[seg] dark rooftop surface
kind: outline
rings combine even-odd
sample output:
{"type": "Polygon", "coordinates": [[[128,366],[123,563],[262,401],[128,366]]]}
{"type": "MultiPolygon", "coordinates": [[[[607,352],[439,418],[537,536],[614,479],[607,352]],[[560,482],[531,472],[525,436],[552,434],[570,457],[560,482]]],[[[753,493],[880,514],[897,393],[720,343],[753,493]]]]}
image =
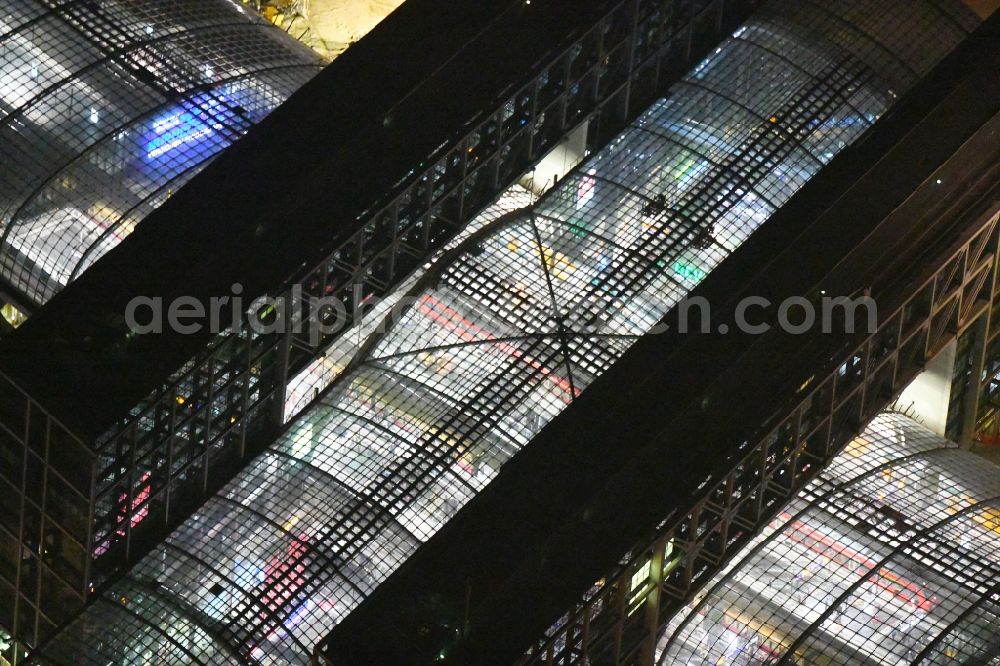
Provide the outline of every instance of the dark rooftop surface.
{"type": "Polygon", "coordinates": [[[169,333],[128,338],[124,317],[127,303],[136,296],[162,297],[165,304],[182,295],[201,299],[230,294],[231,284],[242,283],[244,304],[299,275],[306,266],[313,266],[358,228],[357,216],[384,198],[396,182],[444,142],[460,138],[482,109],[490,108],[519,81],[528,80],[535,64],[592,25],[610,3],[600,0],[550,0],[528,4],[521,0],[409,0],[141,223],[135,232],[0,344],[0,369],[22,385],[36,400],[86,440],[104,432],[208,343],[208,333],[185,335],[169,333]]]}
{"type": "MultiPolygon", "coordinates": [[[[728,469],[733,444],[756,435],[813,372],[832,371],[830,360],[858,343],[841,335],[785,335],[774,331],[766,336],[727,335],[653,336],[644,338],[502,470],[502,474],[328,635],[321,653],[333,664],[511,664],[632,547],[676,507],[683,507],[705,477],[728,469]]],[[[696,290],[713,304],[713,320],[726,321],[740,295],[763,295],[774,301],[791,294],[860,294],[866,287],[890,285],[919,267],[922,255],[958,239],[959,230],[931,225],[943,205],[958,198],[995,200],[1000,96],[1000,22],[995,16],[943,63],[864,139],[834,160],[696,290]],[[946,185],[938,187],[925,180],[944,164],[946,185]],[[981,191],[989,173],[994,190],[981,191]]]]}

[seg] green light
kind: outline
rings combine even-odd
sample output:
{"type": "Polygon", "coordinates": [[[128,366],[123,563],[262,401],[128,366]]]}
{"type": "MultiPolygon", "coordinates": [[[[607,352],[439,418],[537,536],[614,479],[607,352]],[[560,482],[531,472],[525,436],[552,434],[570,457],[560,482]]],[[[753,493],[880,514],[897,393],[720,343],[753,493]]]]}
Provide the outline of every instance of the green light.
{"type": "Polygon", "coordinates": [[[674,173],[674,179],[679,182],[682,181],[693,173],[699,165],[699,160],[693,157],[678,166],[674,173]]]}
{"type": "Polygon", "coordinates": [[[676,274],[687,280],[695,282],[699,282],[704,279],[706,272],[692,264],[687,263],[681,260],[676,260],[673,265],[673,269],[676,274]]]}
{"type": "Polygon", "coordinates": [[[652,569],[652,564],[651,560],[647,560],[633,575],[631,579],[631,592],[634,592],[639,589],[644,587],[650,577],[652,569]]]}

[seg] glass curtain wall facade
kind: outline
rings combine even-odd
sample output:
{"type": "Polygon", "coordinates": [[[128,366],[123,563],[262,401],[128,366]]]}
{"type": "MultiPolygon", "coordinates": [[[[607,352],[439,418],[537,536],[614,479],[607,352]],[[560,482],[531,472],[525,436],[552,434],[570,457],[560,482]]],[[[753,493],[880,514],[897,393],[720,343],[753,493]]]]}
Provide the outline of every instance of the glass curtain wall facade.
{"type": "Polygon", "coordinates": [[[321,69],[322,63],[314,53],[233,0],[128,1],[124,0],[0,0],[0,212],[0,278],[29,305],[39,306],[129,234],[138,222],[205,166],[211,158],[242,135],[321,69]]]}
{"type": "Polygon", "coordinates": [[[906,416],[888,413],[879,416],[796,500],[707,587],[707,591],[675,617],[660,641],[658,663],[749,665],[770,663],[811,664],[991,664],[1000,654],[1000,469],[925,429],[906,416]]]}
{"type": "Polygon", "coordinates": [[[313,646],[485,485],[553,418],[832,158],[859,136],[976,25],[960,4],[942,1],[839,0],[827,3],[774,0],[624,132],[536,203],[520,211],[496,216],[447,252],[399,298],[394,314],[368,337],[331,386],[296,419],[280,439],[124,577],[105,586],[91,607],[46,647],[42,661],[61,664],[232,663],[239,658],[262,664],[306,663],[313,646]]]}

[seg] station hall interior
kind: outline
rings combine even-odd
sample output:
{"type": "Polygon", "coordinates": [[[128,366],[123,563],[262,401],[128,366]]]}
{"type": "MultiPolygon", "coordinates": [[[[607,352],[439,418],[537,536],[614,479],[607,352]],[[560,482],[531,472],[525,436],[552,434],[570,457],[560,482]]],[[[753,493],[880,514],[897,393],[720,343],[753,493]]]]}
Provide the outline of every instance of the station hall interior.
{"type": "Polygon", "coordinates": [[[709,665],[1000,664],[1000,14],[997,0],[211,0],[0,0],[0,666],[481,664],[642,666],[709,665]],[[140,332],[132,305],[222,298],[220,326],[140,332]],[[762,331],[745,330],[748,298],[811,309],[839,296],[874,304],[794,331],[757,300],[762,331]],[[686,328],[692,301],[703,320],[686,328]]]}

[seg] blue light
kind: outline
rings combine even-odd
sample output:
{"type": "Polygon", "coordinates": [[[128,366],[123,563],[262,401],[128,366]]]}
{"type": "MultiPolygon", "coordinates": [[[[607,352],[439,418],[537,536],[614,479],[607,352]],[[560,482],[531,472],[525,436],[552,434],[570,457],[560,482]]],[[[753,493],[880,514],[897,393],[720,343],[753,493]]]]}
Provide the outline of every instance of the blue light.
{"type": "Polygon", "coordinates": [[[228,113],[228,101],[225,96],[219,94],[215,95],[203,94],[181,103],[181,107],[155,120],[150,127],[152,135],[145,145],[147,159],[155,159],[179,147],[198,142],[217,133],[224,128],[224,121],[228,113]]]}

